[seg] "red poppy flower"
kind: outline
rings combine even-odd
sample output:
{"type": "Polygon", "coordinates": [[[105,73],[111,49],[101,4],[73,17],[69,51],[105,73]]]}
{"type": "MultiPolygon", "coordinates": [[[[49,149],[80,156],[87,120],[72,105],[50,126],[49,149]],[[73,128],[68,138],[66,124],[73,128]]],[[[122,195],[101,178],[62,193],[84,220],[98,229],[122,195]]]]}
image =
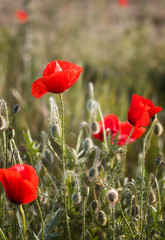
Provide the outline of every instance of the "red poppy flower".
{"type": "Polygon", "coordinates": [[[79,76],[83,69],[81,67],[69,62],[63,61],[51,61],[46,67],[43,73],[43,77],[35,81],[32,86],[32,95],[37,98],[41,97],[48,92],[55,93],[61,93],[72,86],[77,80],[79,76]]]}
{"type": "Polygon", "coordinates": [[[6,169],[0,169],[0,181],[2,184],[10,201],[16,204],[26,204],[31,202],[37,198],[37,189],[39,181],[37,176],[33,167],[25,164],[18,164],[6,169]]]}
{"type": "Polygon", "coordinates": [[[28,17],[27,13],[23,10],[17,10],[16,12],[16,16],[18,20],[22,23],[26,23],[28,19],[28,17]]]}
{"type": "Polygon", "coordinates": [[[128,4],[128,0],[118,0],[118,4],[121,6],[127,6],[128,4]]]}
{"type": "MultiPolygon", "coordinates": [[[[127,121],[123,122],[120,122],[119,125],[119,132],[120,130],[118,145],[125,145],[125,144],[130,133],[132,129],[132,125],[127,121]]],[[[140,138],[144,133],[146,130],[145,128],[141,127],[135,127],[131,136],[128,143],[130,143],[136,141],[136,139],[140,138]]]]}
{"type": "MultiPolygon", "coordinates": [[[[112,143],[113,143],[113,140],[118,132],[120,132],[118,138],[119,141],[118,141],[117,145],[125,145],[125,144],[130,133],[132,129],[132,126],[128,121],[124,122],[120,122],[118,118],[113,114],[110,114],[104,118],[105,129],[106,131],[106,134],[107,136],[110,130],[112,143]],[[108,130],[109,128],[109,131],[106,130],[108,130]]],[[[141,127],[135,127],[133,132],[129,140],[129,143],[136,141],[136,139],[140,138],[145,131],[145,129],[141,127]]],[[[93,134],[94,138],[99,139],[97,140],[103,141],[103,128],[102,121],[100,121],[99,124],[99,132],[95,134],[93,134]]]]}
{"type": "Polygon", "coordinates": [[[130,106],[128,112],[128,120],[132,125],[136,126],[147,127],[150,122],[150,118],[151,118],[157,113],[161,111],[163,109],[160,107],[155,107],[153,103],[153,102],[148,99],[146,99],[143,97],[139,96],[135,94],[133,94],[130,106]]]}
{"type": "MultiPolygon", "coordinates": [[[[104,117],[104,123],[105,127],[106,135],[108,135],[110,131],[111,137],[112,139],[115,134],[116,136],[116,134],[119,130],[119,121],[117,117],[113,114],[111,114],[104,117]]],[[[103,125],[101,120],[99,123],[99,131],[97,133],[93,134],[94,138],[99,139],[97,140],[103,141],[103,125]]]]}

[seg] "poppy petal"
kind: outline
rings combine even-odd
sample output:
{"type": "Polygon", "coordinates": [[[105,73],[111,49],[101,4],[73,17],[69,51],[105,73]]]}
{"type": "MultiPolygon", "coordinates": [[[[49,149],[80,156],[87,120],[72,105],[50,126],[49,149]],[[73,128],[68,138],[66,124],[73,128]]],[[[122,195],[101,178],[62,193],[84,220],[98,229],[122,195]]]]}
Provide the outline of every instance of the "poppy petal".
{"type": "Polygon", "coordinates": [[[49,91],[45,90],[47,89],[45,84],[44,83],[42,78],[41,78],[37,80],[32,84],[32,94],[35,98],[39,98],[41,97],[49,91]]]}

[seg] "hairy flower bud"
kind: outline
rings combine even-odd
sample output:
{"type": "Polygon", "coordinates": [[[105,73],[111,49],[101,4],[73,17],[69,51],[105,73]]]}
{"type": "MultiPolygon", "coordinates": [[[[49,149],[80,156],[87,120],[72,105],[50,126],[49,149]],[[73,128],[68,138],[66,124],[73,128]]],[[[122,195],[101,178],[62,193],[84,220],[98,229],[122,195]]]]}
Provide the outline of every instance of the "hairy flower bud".
{"type": "Polygon", "coordinates": [[[97,176],[98,172],[97,168],[93,167],[91,167],[88,172],[88,177],[91,179],[95,178],[97,176]]]}
{"type": "Polygon", "coordinates": [[[163,127],[161,123],[159,122],[157,122],[154,127],[154,134],[159,137],[159,135],[160,137],[163,132],[163,127]]]}
{"type": "Polygon", "coordinates": [[[5,131],[8,131],[8,138],[9,140],[15,137],[15,132],[14,128],[11,127],[7,130],[5,131]]]}
{"type": "Polygon", "coordinates": [[[16,104],[14,105],[12,110],[13,114],[15,114],[20,111],[21,107],[18,105],[16,104]]]}
{"type": "Polygon", "coordinates": [[[87,197],[89,194],[89,187],[88,186],[85,186],[81,187],[81,194],[83,198],[87,197]]]}
{"type": "Polygon", "coordinates": [[[92,114],[96,112],[97,106],[97,102],[95,100],[91,99],[89,99],[87,103],[87,109],[91,114],[92,112],[92,114]]]}
{"type": "Polygon", "coordinates": [[[93,143],[92,139],[88,138],[84,138],[86,139],[83,141],[83,148],[85,152],[87,152],[93,147],[93,143]]]}
{"type": "Polygon", "coordinates": [[[52,152],[48,149],[45,149],[44,154],[45,159],[50,163],[53,162],[53,156],[52,152]]]}
{"type": "Polygon", "coordinates": [[[82,198],[80,192],[74,192],[72,195],[72,200],[74,204],[79,204],[80,203],[82,198]]]}
{"type": "Polygon", "coordinates": [[[107,197],[108,201],[112,204],[115,204],[118,200],[119,196],[118,192],[114,189],[112,189],[107,193],[107,197]]]}
{"type": "Polygon", "coordinates": [[[52,138],[58,138],[56,137],[60,136],[60,132],[59,125],[57,124],[51,124],[49,129],[50,135],[52,138]]]}
{"type": "Polygon", "coordinates": [[[2,130],[6,128],[6,122],[5,118],[1,115],[0,116],[0,130],[2,130]]]}
{"type": "Polygon", "coordinates": [[[93,121],[91,124],[91,130],[93,134],[95,134],[99,132],[99,125],[97,121],[93,121]]]}
{"type": "Polygon", "coordinates": [[[104,212],[105,211],[99,210],[101,211],[97,212],[97,216],[96,217],[97,221],[101,226],[105,226],[107,222],[107,218],[104,212]]]}
{"type": "Polygon", "coordinates": [[[99,204],[98,200],[93,200],[91,204],[91,208],[93,212],[97,212],[99,209],[99,204]]]}

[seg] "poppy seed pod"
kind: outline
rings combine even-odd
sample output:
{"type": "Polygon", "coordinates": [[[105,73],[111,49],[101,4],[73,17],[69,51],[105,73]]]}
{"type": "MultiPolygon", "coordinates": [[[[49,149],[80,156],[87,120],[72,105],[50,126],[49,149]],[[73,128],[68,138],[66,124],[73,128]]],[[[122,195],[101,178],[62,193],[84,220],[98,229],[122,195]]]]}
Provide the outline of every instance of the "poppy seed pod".
{"type": "Polygon", "coordinates": [[[93,200],[91,204],[91,208],[93,212],[97,212],[99,209],[99,204],[98,200],[93,200]]]}
{"type": "Polygon", "coordinates": [[[51,124],[49,129],[50,135],[52,138],[58,138],[56,137],[60,136],[60,132],[59,125],[57,124],[51,124]]]}
{"type": "Polygon", "coordinates": [[[97,121],[93,121],[91,124],[91,130],[93,134],[95,134],[99,132],[99,125],[97,121]]]}
{"type": "Polygon", "coordinates": [[[111,204],[115,204],[118,200],[119,195],[117,191],[115,189],[111,189],[107,194],[107,198],[108,200],[111,204]]]}
{"type": "Polygon", "coordinates": [[[97,221],[101,226],[105,226],[107,222],[107,218],[104,212],[105,211],[100,210],[97,214],[97,218],[96,216],[97,221]]]}
{"type": "Polygon", "coordinates": [[[74,192],[72,195],[72,200],[74,204],[79,204],[80,203],[82,198],[80,192],[74,192]]]}
{"type": "Polygon", "coordinates": [[[83,148],[85,152],[87,152],[93,147],[93,143],[92,139],[88,138],[84,138],[86,139],[83,141],[83,148]]]}
{"type": "Polygon", "coordinates": [[[5,118],[1,115],[0,116],[0,130],[2,130],[6,128],[6,122],[5,118]]]}
{"type": "Polygon", "coordinates": [[[94,178],[98,175],[98,171],[97,168],[93,167],[91,167],[88,172],[88,176],[90,179],[94,178]]]}
{"type": "Polygon", "coordinates": [[[160,137],[163,132],[163,127],[161,123],[159,122],[157,122],[154,127],[154,134],[159,137],[159,135],[160,137]]]}

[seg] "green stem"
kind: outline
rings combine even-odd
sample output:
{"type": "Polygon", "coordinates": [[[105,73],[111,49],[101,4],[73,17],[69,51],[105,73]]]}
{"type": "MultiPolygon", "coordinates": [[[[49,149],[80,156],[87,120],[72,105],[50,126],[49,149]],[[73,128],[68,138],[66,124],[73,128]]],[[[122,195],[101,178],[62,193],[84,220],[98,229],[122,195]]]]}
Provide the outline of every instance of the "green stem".
{"type": "Polygon", "coordinates": [[[83,240],[85,240],[85,216],[86,202],[86,196],[83,200],[83,240]]]}
{"type": "Polygon", "coordinates": [[[22,205],[19,205],[21,214],[22,214],[23,226],[23,228],[24,240],[28,239],[26,237],[26,221],[24,211],[22,205]]]}
{"type": "Polygon", "coordinates": [[[43,220],[42,213],[40,206],[37,199],[35,200],[38,208],[39,214],[41,219],[42,233],[42,240],[44,240],[44,224],[43,220]]]}
{"type": "Polygon", "coordinates": [[[143,187],[144,181],[145,165],[145,161],[146,149],[147,141],[149,136],[153,129],[154,125],[154,121],[153,120],[151,127],[146,135],[144,139],[143,148],[142,166],[141,167],[141,189],[140,198],[141,196],[140,203],[140,230],[142,233],[142,213],[143,201],[143,197],[144,185],[143,187]]]}
{"type": "Polygon", "coordinates": [[[5,134],[6,136],[6,140],[5,138],[6,141],[6,145],[5,143],[6,147],[6,170],[8,167],[8,138],[9,130],[10,128],[15,115],[16,114],[13,114],[8,124],[5,134]]]}
{"type": "Polygon", "coordinates": [[[114,209],[115,211],[114,207],[115,206],[111,204],[112,212],[112,222],[113,234],[113,238],[111,239],[115,240],[115,224],[114,220],[115,214],[114,209]]]}
{"type": "Polygon", "coordinates": [[[158,167],[160,166],[157,166],[155,171],[154,176],[150,184],[147,194],[145,204],[144,211],[144,215],[142,223],[141,237],[139,238],[142,239],[142,237],[144,229],[145,222],[147,210],[147,206],[150,192],[155,179],[158,171],[158,167]]]}
{"type": "Polygon", "coordinates": [[[106,134],[104,121],[103,117],[99,103],[97,103],[97,105],[101,119],[103,127],[103,138],[105,146],[107,153],[109,152],[107,143],[107,139],[106,134]]]}
{"type": "Polygon", "coordinates": [[[125,165],[122,167],[124,172],[123,175],[124,177],[125,175],[126,167],[126,163],[125,159],[126,159],[127,148],[130,138],[131,137],[134,130],[135,126],[132,126],[132,128],[128,137],[124,146],[123,155],[122,154],[121,164],[125,165]]]}
{"type": "Polygon", "coordinates": [[[124,217],[124,213],[120,202],[118,199],[118,202],[120,209],[121,212],[124,220],[130,231],[132,236],[132,239],[135,239],[133,235],[133,233],[132,229],[125,216],[124,217]]]}
{"type": "Polygon", "coordinates": [[[7,240],[1,228],[0,229],[0,234],[3,239],[3,240],[7,240]]]}
{"type": "Polygon", "coordinates": [[[64,150],[65,145],[64,138],[64,105],[63,101],[62,96],[60,93],[59,96],[62,108],[62,160],[63,176],[63,180],[64,196],[64,203],[65,213],[66,223],[67,227],[68,235],[69,240],[71,240],[71,236],[69,227],[68,216],[67,202],[66,195],[66,190],[65,186],[66,178],[66,164],[64,156],[64,152],[65,148],[64,150]]]}

